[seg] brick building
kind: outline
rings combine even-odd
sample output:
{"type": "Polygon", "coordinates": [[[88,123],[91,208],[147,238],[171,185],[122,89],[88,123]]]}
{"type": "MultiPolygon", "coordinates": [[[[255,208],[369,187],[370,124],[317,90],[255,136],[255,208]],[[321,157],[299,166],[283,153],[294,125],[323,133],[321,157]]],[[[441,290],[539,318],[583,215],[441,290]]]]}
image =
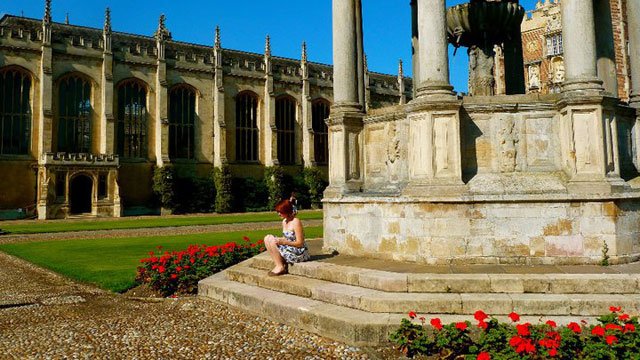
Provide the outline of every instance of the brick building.
{"type": "MultiPolygon", "coordinates": [[[[565,80],[564,69],[562,27],[560,0],[538,0],[534,10],[529,11],[522,25],[522,38],[526,85],[526,93],[560,93],[560,85],[565,80]]],[[[626,0],[594,1],[595,12],[605,16],[597,16],[597,21],[611,17],[611,22],[601,21],[596,22],[598,49],[598,71],[604,83],[605,89],[612,95],[620,97],[624,101],[629,101],[630,81],[627,46],[628,38],[625,18],[626,0]]]]}

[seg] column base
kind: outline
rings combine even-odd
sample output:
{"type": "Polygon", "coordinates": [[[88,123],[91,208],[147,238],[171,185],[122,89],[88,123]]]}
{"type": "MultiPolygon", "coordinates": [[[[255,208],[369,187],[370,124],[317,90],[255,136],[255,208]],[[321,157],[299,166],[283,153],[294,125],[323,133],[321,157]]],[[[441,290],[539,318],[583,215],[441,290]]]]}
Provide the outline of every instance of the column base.
{"type": "Polygon", "coordinates": [[[565,81],[562,85],[562,93],[570,95],[598,95],[604,92],[603,82],[597,78],[587,78],[583,79],[574,79],[565,81]]]}
{"type": "Polygon", "coordinates": [[[417,92],[417,98],[429,98],[436,97],[451,98],[455,98],[455,94],[453,91],[453,87],[449,83],[441,82],[443,83],[433,82],[425,82],[418,87],[417,92]]]}
{"type": "Polygon", "coordinates": [[[629,103],[630,106],[637,109],[640,109],[640,94],[636,94],[632,93],[630,96],[629,103]]]}

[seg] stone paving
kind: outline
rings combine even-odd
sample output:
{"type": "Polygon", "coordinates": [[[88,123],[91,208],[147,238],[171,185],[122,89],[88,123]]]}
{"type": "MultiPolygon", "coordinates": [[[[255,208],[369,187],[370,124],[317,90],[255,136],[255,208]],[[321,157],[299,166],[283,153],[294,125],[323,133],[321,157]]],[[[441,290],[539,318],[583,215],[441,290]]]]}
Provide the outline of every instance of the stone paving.
{"type": "MultiPolygon", "coordinates": [[[[260,317],[213,301],[195,297],[184,297],[173,299],[141,298],[107,292],[79,283],[0,252],[0,324],[0,359],[47,359],[70,358],[97,359],[356,359],[378,359],[397,358],[401,355],[389,346],[376,348],[354,347],[260,317]]],[[[255,229],[256,224],[245,224],[245,228],[255,229]]]]}

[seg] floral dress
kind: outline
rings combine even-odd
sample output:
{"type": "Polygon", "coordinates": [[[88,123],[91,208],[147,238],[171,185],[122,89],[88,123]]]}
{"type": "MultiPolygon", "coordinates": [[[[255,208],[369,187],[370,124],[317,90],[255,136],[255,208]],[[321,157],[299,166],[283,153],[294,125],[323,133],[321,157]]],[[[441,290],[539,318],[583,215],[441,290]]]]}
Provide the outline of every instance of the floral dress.
{"type": "MultiPolygon", "coordinates": [[[[284,260],[288,263],[295,263],[307,261],[311,258],[309,252],[306,242],[302,247],[297,247],[290,245],[278,245],[278,249],[284,260]]],[[[296,240],[296,235],[294,230],[283,230],[283,234],[286,240],[293,242],[297,241],[296,240]]]]}

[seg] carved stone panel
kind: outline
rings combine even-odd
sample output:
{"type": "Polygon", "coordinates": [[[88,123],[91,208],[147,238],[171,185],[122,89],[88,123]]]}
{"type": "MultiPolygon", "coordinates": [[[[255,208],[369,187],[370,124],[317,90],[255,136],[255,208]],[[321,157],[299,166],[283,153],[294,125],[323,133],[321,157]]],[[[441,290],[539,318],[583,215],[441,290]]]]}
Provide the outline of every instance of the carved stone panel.
{"type": "Polygon", "coordinates": [[[538,169],[541,170],[553,170],[555,163],[556,153],[554,149],[555,140],[553,116],[548,117],[537,117],[525,118],[525,132],[524,137],[526,152],[526,163],[527,169],[532,170],[538,169]]]}
{"type": "Polygon", "coordinates": [[[435,177],[449,177],[455,174],[455,165],[453,162],[455,158],[455,144],[454,140],[455,128],[453,119],[449,116],[434,116],[433,123],[433,140],[435,156],[434,157],[434,173],[435,177]]]}
{"type": "Polygon", "coordinates": [[[387,148],[389,141],[389,139],[385,130],[385,123],[378,123],[365,128],[365,174],[367,179],[378,180],[383,180],[384,176],[385,164],[387,157],[387,148]]]}
{"type": "Polygon", "coordinates": [[[411,179],[427,179],[432,177],[433,173],[431,165],[432,151],[432,137],[428,135],[432,134],[432,125],[430,117],[428,113],[419,113],[409,115],[409,168],[411,179]]]}
{"type": "Polygon", "coordinates": [[[499,156],[500,172],[513,172],[519,169],[517,163],[519,136],[514,119],[511,117],[505,117],[500,120],[500,130],[498,131],[499,151],[499,156]]]}
{"type": "Polygon", "coordinates": [[[575,165],[576,173],[599,173],[600,166],[600,162],[598,158],[598,152],[599,144],[602,140],[597,131],[597,116],[596,111],[574,111],[572,116],[573,120],[573,135],[575,155],[575,165]]]}

